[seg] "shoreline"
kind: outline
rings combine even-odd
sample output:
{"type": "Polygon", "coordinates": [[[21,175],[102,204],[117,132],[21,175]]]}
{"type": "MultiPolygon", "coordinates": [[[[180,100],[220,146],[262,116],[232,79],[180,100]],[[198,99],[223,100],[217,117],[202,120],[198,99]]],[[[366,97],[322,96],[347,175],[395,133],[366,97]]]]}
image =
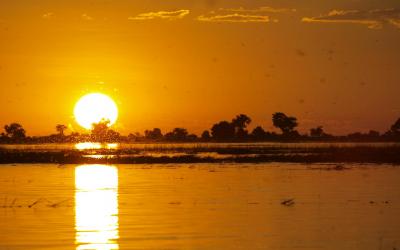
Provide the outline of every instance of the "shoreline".
{"type": "Polygon", "coordinates": [[[357,163],[400,164],[400,146],[398,145],[380,147],[366,146],[342,147],[335,146],[327,147],[238,147],[233,146],[229,147],[188,147],[174,148],[162,147],[135,149],[96,149],[74,150],[65,150],[55,149],[51,150],[17,149],[0,149],[0,164],[21,163],[46,163],[69,164],[112,164],[175,163],[266,163],[271,162],[294,163],[357,163]]]}

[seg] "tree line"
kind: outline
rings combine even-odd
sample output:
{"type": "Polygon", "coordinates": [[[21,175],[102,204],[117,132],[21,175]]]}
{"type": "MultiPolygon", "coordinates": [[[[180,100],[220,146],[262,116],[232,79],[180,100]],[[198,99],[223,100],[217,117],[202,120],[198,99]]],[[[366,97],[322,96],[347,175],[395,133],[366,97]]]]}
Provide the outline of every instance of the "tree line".
{"type": "Polygon", "coordinates": [[[264,130],[261,126],[257,126],[250,132],[248,128],[252,121],[250,117],[244,114],[239,114],[230,121],[221,121],[213,125],[209,130],[205,130],[200,136],[189,132],[184,128],[175,128],[171,131],[163,134],[160,128],[154,128],[150,130],[145,130],[144,134],[138,133],[132,133],[125,136],[109,128],[109,121],[105,120],[93,125],[90,133],[81,134],[73,132],[66,136],[67,125],[59,124],[55,127],[56,133],[46,136],[36,136],[30,137],[26,135],[26,131],[20,123],[12,123],[4,126],[4,131],[0,136],[0,143],[65,143],[88,142],[124,142],[128,143],[137,142],[251,142],[274,141],[400,141],[400,118],[383,134],[377,131],[372,130],[367,133],[358,132],[349,134],[345,136],[336,136],[326,133],[323,127],[319,126],[310,129],[309,133],[304,134],[300,134],[296,129],[299,125],[297,118],[281,112],[277,112],[272,115],[273,126],[279,129],[280,133],[272,132],[264,130]]]}

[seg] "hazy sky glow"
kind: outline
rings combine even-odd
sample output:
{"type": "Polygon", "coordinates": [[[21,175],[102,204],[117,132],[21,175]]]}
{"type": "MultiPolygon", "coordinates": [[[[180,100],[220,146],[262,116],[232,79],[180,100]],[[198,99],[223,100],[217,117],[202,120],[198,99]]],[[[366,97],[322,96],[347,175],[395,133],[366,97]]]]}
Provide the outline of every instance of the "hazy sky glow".
{"type": "Polygon", "coordinates": [[[384,132],[400,115],[400,2],[396,0],[357,0],[311,1],[300,0],[240,1],[205,0],[194,1],[70,0],[23,0],[2,2],[0,10],[0,124],[20,121],[31,135],[55,132],[54,126],[59,123],[70,124],[73,129],[80,129],[73,118],[73,107],[82,95],[93,92],[102,92],[112,97],[119,106],[119,119],[114,128],[125,134],[159,126],[164,132],[174,127],[185,127],[197,134],[219,120],[230,119],[238,113],[244,113],[253,118],[253,126],[257,124],[271,131],[271,113],[279,111],[298,117],[301,131],[305,131],[314,126],[323,125],[327,132],[337,134],[374,129],[384,132]]]}

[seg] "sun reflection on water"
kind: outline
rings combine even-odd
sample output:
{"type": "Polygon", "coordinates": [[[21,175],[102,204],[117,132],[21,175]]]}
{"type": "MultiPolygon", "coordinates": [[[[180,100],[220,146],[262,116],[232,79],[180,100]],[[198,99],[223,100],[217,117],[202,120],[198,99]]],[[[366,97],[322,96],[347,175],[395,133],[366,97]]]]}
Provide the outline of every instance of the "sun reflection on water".
{"type": "Polygon", "coordinates": [[[79,143],[75,144],[75,148],[79,150],[99,149],[116,149],[120,146],[119,145],[118,143],[106,143],[106,144],[90,142],[82,142],[84,143],[79,143]]]}
{"type": "Polygon", "coordinates": [[[99,165],[82,165],[75,168],[75,217],[76,239],[77,250],[85,250],[92,249],[101,250],[120,249],[117,241],[119,237],[118,210],[118,170],[115,166],[99,165]]]}

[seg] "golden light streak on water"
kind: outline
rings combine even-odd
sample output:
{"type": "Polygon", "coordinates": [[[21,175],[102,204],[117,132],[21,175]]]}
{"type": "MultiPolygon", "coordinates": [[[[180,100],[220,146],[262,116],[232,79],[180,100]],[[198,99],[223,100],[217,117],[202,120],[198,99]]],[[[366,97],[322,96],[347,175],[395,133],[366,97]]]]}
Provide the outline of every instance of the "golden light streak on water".
{"type": "Polygon", "coordinates": [[[119,249],[118,240],[119,236],[118,211],[118,170],[115,166],[97,165],[82,165],[75,168],[75,207],[76,249],[81,250],[91,249],[102,250],[119,249]]]}
{"type": "Polygon", "coordinates": [[[79,143],[75,144],[75,148],[79,150],[97,149],[116,149],[120,146],[119,145],[118,143],[109,143],[105,144],[92,142],[85,142],[83,143],[79,143]]]}

